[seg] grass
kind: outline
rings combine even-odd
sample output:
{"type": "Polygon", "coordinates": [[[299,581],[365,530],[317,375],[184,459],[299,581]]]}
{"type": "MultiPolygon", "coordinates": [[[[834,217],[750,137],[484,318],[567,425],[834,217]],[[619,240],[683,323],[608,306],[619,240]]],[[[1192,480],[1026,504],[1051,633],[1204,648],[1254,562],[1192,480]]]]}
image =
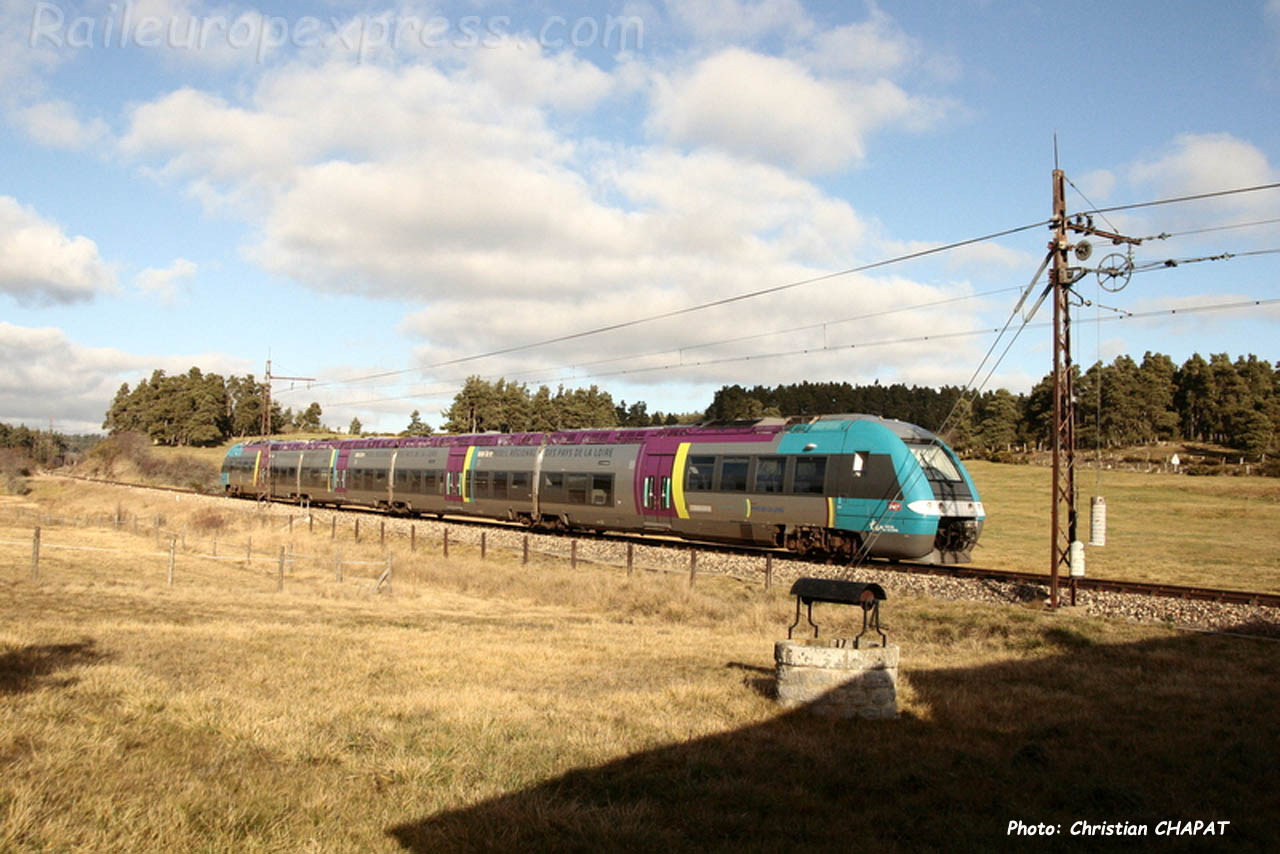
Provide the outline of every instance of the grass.
{"type": "MultiPolygon", "coordinates": [[[[1091,495],[1103,494],[1107,505],[1107,544],[1086,549],[1089,576],[1280,593],[1280,479],[1257,477],[1203,477],[1111,471],[1103,471],[1099,490],[1095,470],[1077,472],[1079,538],[1088,542],[1091,495]]],[[[1036,466],[1002,465],[978,461],[966,463],[977,484],[989,517],[973,561],[980,566],[1047,572],[1049,563],[1049,527],[1050,469],[1036,466]]]]}
{"type": "MultiPolygon", "coordinates": [[[[450,556],[397,553],[394,595],[368,595],[373,566],[334,581],[323,563],[295,565],[276,594],[272,567],[180,558],[176,586],[165,586],[165,563],[147,526],[73,528],[46,522],[42,539],[120,551],[45,551],[39,582],[28,580],[30,547],[0,547],[0,850],[258,851],[669,850],[977,850],[1008,846],[1007,822],[1074,822],[1229,819],[1232,850],[1270,850],[1279,813],[1275,643],[1195,634],[1029,609],[899,598],[885,604],[885,626],[903,650],[899,720],[875,723],[830,721],[780,711],[769,696],[773,642],[792,618],[792,602],[725,579],[705,578],[690,592],[680,574],[627,577],[618,571],[492,556],[484,562],[460,544],[450,556]]],[[[42,484],[34,497],[46,510],[116,512],[187,529],[190,548],[206,534],[271,552],[288,537],[280,526],[189,498],[42,484]]],[[[30,539],[30,527],[0,503],[0,540],[30,539]]],[[[832,608],[823,631],[847,632],[857,616],[832,608]]],[[[319,553],[326,538],[297,533],[294,550],[319,553]]],[[[346,543],[346,557],[377,562],[380,550],[346,543]]],[[[1080,839],[1035,840],[1036,848],[1077,848],[1080,839]]]]}

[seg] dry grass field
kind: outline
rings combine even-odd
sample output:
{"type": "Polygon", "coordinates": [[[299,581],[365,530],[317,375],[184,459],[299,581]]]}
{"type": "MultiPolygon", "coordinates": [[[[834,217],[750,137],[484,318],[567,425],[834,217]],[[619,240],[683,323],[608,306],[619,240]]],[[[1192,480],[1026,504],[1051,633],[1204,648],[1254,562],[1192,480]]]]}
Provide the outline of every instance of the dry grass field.
{"type": "MultiPolygon", "coordinates": [[[[1089,541],[1089,499],[1094,494],[1104,495],[1108,510],[1107,544],[1100,548],[1087,548],[1087,574],[1102,577],[1280,593],[1280,479],[1260,477],[1194,477],[1182,475],[1103,471],[1098,494],[1095,471],[1080,470],[1077,474],[1079,538],[1089,541]]],[[[1051,471],[1046,467],[967,462],[982,496],[989,517],[974,563],[989,567],[1048,572],[1049,557],[1049,503],[1051,471]]]]}
{"type": "MultiPolygon", "coordinates": [[[[885,603],[885,627],[903,652],[897,721],[840,723],[781,711],[770,698],[772,647],[793,616],[786,595],[708,576],[691,592],[682,573],[627,576],[618,570],[493,554],[483,562],[472,549],[396,551],[392,590],[369,592],[384,555],[375,542],[340,544],[350,568],[340,583],[330,569],[326,538],[297,531],[291,550],[315,556],[289,565],[282,594],[271,559],[249,565],[234,556],[250,535],[256,552],[272,556],[290,537],[277,516],[158,493],[41,484],[28,501],[0,500],[0,542],[0,578],[0,851],[235,851],[968,850],[1034,845],[1037,851],[1097,848],[1102,840],[1069,836],[1075,821],[1156,823],[1171,820],[1230,820],[1221,848],[1272,851],[1280,807],[1276,643],[1192,633],[1025,608],[900,598],[885,603]],[[39,579],[30,578],[31,524],[22,503],[69,518],[101,512],[103,522],[82,528],[44,519],[39,579]],[[167,548],[151,529],[156,517],[188,538],[167,586],[167,548]],[[1061,826],[1052,839],[1010,839],[1005,831],[1012,820],[1061,826]],[[216,533],[224,561],[201,558],[216,533]]],[[[846,632],[857,615],[833,607],[819,615],[825,632],[846,632]]],[[[1152,836],[1113,847],[1168,850],[1170,840],[1152,836]]]]}

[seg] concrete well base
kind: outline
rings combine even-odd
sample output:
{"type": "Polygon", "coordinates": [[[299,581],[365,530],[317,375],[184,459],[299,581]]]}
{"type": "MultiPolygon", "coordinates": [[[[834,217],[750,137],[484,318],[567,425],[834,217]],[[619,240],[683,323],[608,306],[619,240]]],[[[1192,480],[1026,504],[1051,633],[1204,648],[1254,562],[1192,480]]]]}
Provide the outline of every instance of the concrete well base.
{"type": "Polygon", "coordinates": [[[816,714],[845,718],[885,719],[897,717],[896,692],[899,648],[894,646],[854,649],[850,640],[837,639],[821,641],[779,641],[775,644],[776,696],[781,706],[788,708],[806,708],[816,714]]]}

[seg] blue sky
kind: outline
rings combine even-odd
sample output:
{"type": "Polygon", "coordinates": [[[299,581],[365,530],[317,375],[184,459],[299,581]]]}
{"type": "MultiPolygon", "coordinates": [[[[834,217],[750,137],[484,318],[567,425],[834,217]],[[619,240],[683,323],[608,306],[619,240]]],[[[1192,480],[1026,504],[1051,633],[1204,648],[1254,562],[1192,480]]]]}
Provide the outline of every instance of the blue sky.
{"type": "MultiPolygon", "coordinates": [[[[596,383],[621,399],[676,413],[704,408],[719,385],[838,380],[960,385],[970,378],[994,336],[968,333],[1001,326],[1045,253],[1046,229],[601,334],[479,359],[468,358],[794,282],[1049,218],[1054,147],[1071,182],[1070,211],[1280,182],[1280,2],[1001,3],[992,1],[803,4],[797,0],[599,3],[222,3],[193,0],[0,1],[0,420],[76,431],[96,429],[115,390],[159,368],[261,375],[268,357],[278,375],[316,377],[315,385],[277,383],[277,398],[296,409],[318,399],[328,425],[402,430],[414,408],[433,426],[467,374],[571,387],[596,383]]],[[[1232,252],[1239,257],[1136,274],[1120,292],[1100,295],[1094,275],[1078,283],[1082,297],[1135,313],[1280,297],[1280,255],[1240,255],[1279,247],[1280,190],[1109,214],[1115,228],[1139,236],[1262,223],[1147,242],[1134,251],[1135,264],[1232,252]]],[[[1182,361],[1193,352],[1253,353],[1277,363],[1280,307],[1119,320],[1116,311],[1082,308],[1075,337],[1078,362],[1157,350],[1182,361]]],[[[1049,330],[1033,326],[1023,333],[990,382],[1023,392],[1049,369],[1049,330]]],[[[1094,264],[1116,249],[1096,240],[1094,264]]]]}

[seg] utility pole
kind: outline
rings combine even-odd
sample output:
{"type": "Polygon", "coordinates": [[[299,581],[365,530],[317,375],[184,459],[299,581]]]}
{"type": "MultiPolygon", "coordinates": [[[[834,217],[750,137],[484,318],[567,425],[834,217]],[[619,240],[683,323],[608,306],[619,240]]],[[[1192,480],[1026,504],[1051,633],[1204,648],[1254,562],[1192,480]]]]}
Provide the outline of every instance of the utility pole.
{"type": "Polygon", "coordinates": [[[1065,174],[1060,168],[1053,171],[1053,204],[1054,236],[1050,246],[1053,258],[1050,278],[1053,300],[1053,391],[1051,551],[1050,590],[1050,608],[1059,607],[1059,569],[1065,565],[1069,569],[1070,545],[1076,540],[1077,524],[1074,475],[1074,423],[1068,294],[1072,280],[1068,270],[1067,253],[1071,247],[1067,237],[1067,225],[1065,201],[1065,174]]]}
{"type": "MultiPolygon", "coordinates": [[[[1053,238],[1049,245],[1052,261],[1050,284],[1053,295],[1053,390],[1051,552],[1050,577],[1050,608],[1059,608],[1059,570],[1065,568],[1070,575],[1071,548],[1077,537],[1073,376],[1072,371],[1069,298],[1073,284],[1090,271],[1083,268],[1069,266],[1067,253],[1072,252],[1077,260],[1084,261],[1090,257],[1093,247],[1084,239],[1073,245],[1068,238],[1068,231],[1110,239],[1113,244],[1138,245],[1142,240],[1094,227],[1092,217],[1079,215],[1069,219],[1066,213],[1065,187],[1066,179],[1064,171],[1056,167],[1052,173],[1053,193],[1053,238]]],[[[1101,277],[1123,275],[1127,282],[1127,271],[1105,266],[1094,271],[1101,277]]],[[[1072,577],[1071,598],[1075,603],[1075,581],[1072,577]]]]}
{"type": "Polygon", "coordinates": [[[261,431],[264,437],[269,436],[271,432],[271,385],[273,379],[309,382],[314,382],[316,378],[311,378],[284,376],[273,376],[271,370],[271,360],[267,359],[266,365],[263,390],[264,402],[261,424],[261,431]]]}

